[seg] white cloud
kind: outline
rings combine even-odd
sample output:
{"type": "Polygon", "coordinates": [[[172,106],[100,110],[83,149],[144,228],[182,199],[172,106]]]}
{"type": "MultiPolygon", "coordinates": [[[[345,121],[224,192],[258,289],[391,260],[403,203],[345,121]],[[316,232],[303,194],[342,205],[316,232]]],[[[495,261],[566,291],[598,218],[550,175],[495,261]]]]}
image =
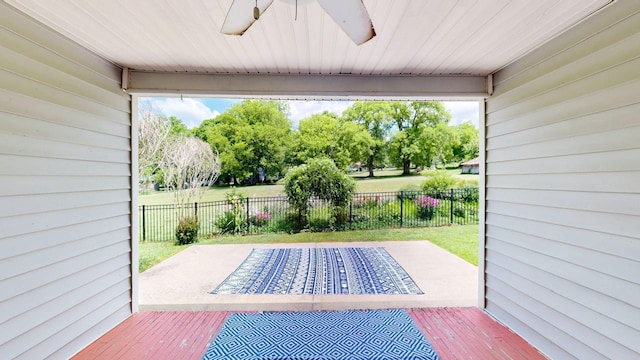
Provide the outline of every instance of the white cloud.
{"type": "Polygon", "coordinates": [[[453,125],[457,125],[462,123],[466,121],[471,121],[477,128],[479,125],[479,102],[475,101],[443,101],[444,106],[450,113],[452,117],[450,124],[453,125]]]}
{"type": "Polygon", "coordinates": [[[178,98],[152,98],[150,99],[153,108],[157,109],[167,116],[174,116],[182,120],[182,121],[189,129],[200,125],[203,120],[214,118],[220,114],[217,110],[212,110],[204,104],[199,99],[187,98],[182,99],[178,98]]]}
{"type": "Polygon", "coordinates": [[[289,107],[289,117],[296,128],[300,120],[308,117],[313,114],[320,113],[327,111],[341,115],[343,111],[353,104],[353,101],[288,101],[289,107]]]}

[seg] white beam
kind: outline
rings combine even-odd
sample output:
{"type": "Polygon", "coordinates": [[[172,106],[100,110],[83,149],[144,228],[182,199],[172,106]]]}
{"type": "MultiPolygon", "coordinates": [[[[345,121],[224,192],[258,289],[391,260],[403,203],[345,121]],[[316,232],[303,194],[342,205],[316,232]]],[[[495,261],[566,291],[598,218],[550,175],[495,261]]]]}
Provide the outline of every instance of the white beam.
{"type": "Polygon", "coordinates": [[[131,269],[131,312],[136,314],[139,310],[139,215],[138,211],[139,201],[138,197],[139,189],[138,154],[139,150],[138,145],[139,111],[139,100],[136,96],[132,96],[131,101],[131,170],[131,175],[130,179],[131,183],[131,200],[130,204],[131,218],[130,234],[131,244],[131,269]]]}
{"type": "Polygon", "coordinates": [[[466,99],[479,100],[488,96],[486,77],[476,76],[358,76],[350,75],[268,75],[264,74],[248,75],[176,73],[159,73],[131,71],[127,91],[132,94],[143,96],[174,96],[179,95],[194,96],[261,97],[289,99],[357,100],[374,99],[386,100],[405,99],[461,100],[466,99]]]}
{"type": "Polygon", "coordinates": [[[487,160],[486,153],[487,134],[486,129],[486,103],[484,100],[479,102],[479,155],[480,159],[479,166],[479,212],[478,257],[478,307],[481,309],[486,309],[486,229],[486,208],[487,204],[486,197],[486,186],[487,182],[486,173],[486,164],[487,160]]]}
{"type": "Polygon", "coordinates": [[[123,91],[126,91],[128,87],[129,79],[129,73],[130,73],[129,69],[125,67],[125,68],[122,69],[122,74],[121,87],[123,91]]]}

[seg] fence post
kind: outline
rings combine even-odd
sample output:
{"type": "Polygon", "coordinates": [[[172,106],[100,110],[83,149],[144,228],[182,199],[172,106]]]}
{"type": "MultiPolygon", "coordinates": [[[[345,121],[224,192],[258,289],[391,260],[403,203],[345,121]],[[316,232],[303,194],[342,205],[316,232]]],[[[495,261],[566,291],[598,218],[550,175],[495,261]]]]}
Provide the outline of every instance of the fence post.
{"type": "Polygon", "coordinates": [[[198,212],[198,204],[196,201],[194,204],[194,215],[197,220],[198,212]]]}
{"type": "Polygon", "coordinates": [[[247,195],[246,200],[246,231],[248,235],[250,228],[249,210],[249,203],[250,199],[247,195]]]}
{"type": "Polygon", "coordinates": [[[349,229],[351,230],[353,229],[352,225],[353,215],[353,199],[349,204],[349,229]]]}
{"type": "Polygon", "coordinates": [[[145,209],[145,205],[142,205],[142,239],[144,243],[146,240],[146,222],[145,209]]]}
{"type": "Polygon", "coordinates": [[[403,227],[403,207],[404,199],[403,192],[401,189],[400,194],[400,227],[403,227]]]}
{"type": "Polygon", "coordinates": [[[450,224],[453,224],[454,210],[454,190],[452,187],[450,190],[450,224]]]}

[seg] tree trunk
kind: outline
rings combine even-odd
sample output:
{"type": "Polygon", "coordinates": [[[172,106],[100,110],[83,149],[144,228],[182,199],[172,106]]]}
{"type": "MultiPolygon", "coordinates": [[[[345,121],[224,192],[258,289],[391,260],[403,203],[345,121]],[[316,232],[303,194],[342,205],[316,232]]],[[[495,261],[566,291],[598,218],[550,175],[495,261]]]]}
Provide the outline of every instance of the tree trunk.
{"type": "Polygon", "coordinates": [[[369,177],[374,177],[374,157],[372,156],[370,156],[368,163],[369,177]]]}
{"type": "Polygon", "coordinates": [[[410,173],[410,166],[411,162],[405,160],[403,163],[403,175],[409,175],[410,173]]]}

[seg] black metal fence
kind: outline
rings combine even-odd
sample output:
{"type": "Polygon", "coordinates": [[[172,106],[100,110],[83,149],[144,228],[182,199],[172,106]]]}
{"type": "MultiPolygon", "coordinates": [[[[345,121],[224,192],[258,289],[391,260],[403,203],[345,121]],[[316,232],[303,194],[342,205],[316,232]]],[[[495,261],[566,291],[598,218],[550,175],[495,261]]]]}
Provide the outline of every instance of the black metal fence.
{"type": "Polygon", "coordinates": [[[192,214],[198,217],[200,224],[199,236],[207,236],[224,233],[256,234],[271,232],[321,231],[441,226],[453,224],[478,224],[478,189],[469,187],[456,189],[434,194],[416,191],[357,193],[352,201],[348,206],[337,208],[321,200],[312,200],[306,213],[297,212],[289,204],[285,196],[269,197],[238,198],[227,201],[193,203],[179,209],[176,205],[143,205],[139,207],[139,241],[148,242],[171,241],[175,239],[175,231],[180,214],[192,214]]]}

